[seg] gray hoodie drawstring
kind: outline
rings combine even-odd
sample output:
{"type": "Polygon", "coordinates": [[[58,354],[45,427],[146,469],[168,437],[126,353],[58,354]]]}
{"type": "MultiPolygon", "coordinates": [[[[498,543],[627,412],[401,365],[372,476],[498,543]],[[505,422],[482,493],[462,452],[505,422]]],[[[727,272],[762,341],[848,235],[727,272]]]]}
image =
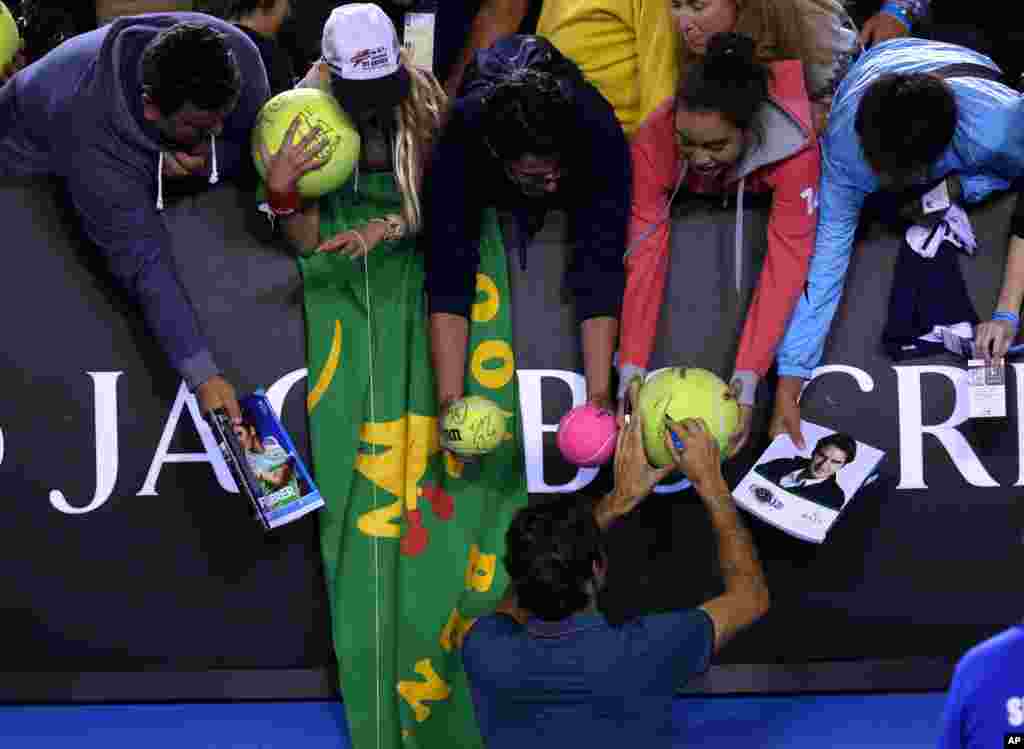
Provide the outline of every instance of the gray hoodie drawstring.
{"type": "MultiPolygon", "coordinates": [[[[158,190],[156,205],[156,211],[164,211],[163,188],[163,175],[164,151],[160,151],[158,158],[157,178],[158,190]]],[[[210,137],[211,143],[212,165],[209,180],[209,184],[213,185],[218,183],[219,179],[218,163],[217,160],[215,135],[211,133],[210,137]]]]}
{"type": "Polygon", "coordinates": [[[743,225],[744,219],[744,205],[745,177],[741,177],[738,187],[737,196],[737,212],[735,226],[735,261],[736,289],[738,294],[741,294],[742,281],[743,277],[744,239],[743,225]]]}
{"type": "Polygon", "coordinates": [[[219,177],[217,160],[215,135],[211,133],[210,138],[211,142],[212,166],[209,182],[211,185],[215,184],[219,181],[219,177]]]}
{"type": "Polygon", "coordinates": [[[156,211],[163,211],[164,207],[163,194],[163,178],[162,170],[164,159],[164,152],[160,151],[158,159],[158,172],[157,177],[158,187],[158,191],[156,203],[156,211]]]}
{"type": "Polygon", "coordinates": [[[645,241],[663,224],[670,220],[672,205],[682,185],[688,170],[688,162],[684,161],[681,167],[680,172],[672,192],[665,203],[664,216],[659,220],[655,222],[649,223],[642,234],[631,241],[627,247],[623,257],[628,257],[638,243],[645,241]]]}

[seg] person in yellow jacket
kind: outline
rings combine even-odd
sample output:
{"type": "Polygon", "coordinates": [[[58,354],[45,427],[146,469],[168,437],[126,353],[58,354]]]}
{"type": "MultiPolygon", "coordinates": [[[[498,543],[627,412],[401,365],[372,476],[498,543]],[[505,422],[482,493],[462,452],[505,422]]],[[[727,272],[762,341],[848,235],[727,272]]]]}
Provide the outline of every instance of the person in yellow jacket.
{"type": "Polygon", "coordinates": [[[560,0],[544,3],[537,25],[537,33],[547,38],[565,55],[578,65],[586,77],[610,103],[627,136],[631,136],[643,120],[663,102],[674,94],[678,79],[678,32],[673,20],[670,0],[560,0]]]}

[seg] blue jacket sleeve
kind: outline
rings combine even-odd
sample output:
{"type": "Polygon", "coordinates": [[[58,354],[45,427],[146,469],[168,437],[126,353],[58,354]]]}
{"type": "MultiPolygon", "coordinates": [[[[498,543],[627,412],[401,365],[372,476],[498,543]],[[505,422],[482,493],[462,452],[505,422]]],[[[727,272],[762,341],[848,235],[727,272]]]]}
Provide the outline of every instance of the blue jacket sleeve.
{"type": "Polygon", "coordinates": [[[809,379],[822,357],[826,338],[839,303],[852,252],[860,212],[866,197],[866,192],[843,174],[835,162],[826,155],[823,161],[819,217],[814,252],[810,262],[807,284],[798,301],[777,354],[779,375],[794,376],[809,379]]]}
{"type": "Polygon", "coordinates": [[[625,285],[625,268],[624,257],[631,211],[632,171],[629,145],[611,106],[595,89],[586,85],[579,93],[581,144],[571,168],[579,168],[583,173],[571,176],[576,190],[570,214],[570,228],[574,249],[567,276],[567,285],[574,295],[577,322],[596,317],[620,317],[625,285]]]}
{"type": "Polygon", "coordinates": [[[155,206],[151,182],[126,180],[124,173],[71,170],[69,185],[71,197],[87,235],[103,254],[110,270],[118,282],[140,305],[147,324],[175,368],[192,390],[220,371],[213,360],[191,304],[174,270],[170,247],[170,236],[155,206]]]}
{"type": "Polygon", "coordinates": [[[425,251],[425,284],[430,314],[447,313],[469,318],[475,297],[476,275],[480,260],[479,246],[483,207],[481,192],[487,187],[480,184],[472,167],[470,151],[474,136],[462,113],[457,107],[438,142],[425,182],[424,199],[424,230],[421,236],[425,251]]]}
{"type": "Polygon", "coordinates": [[[953,150],[961,164],[957,171],[960,180],[963,200],[967,203],[976,203],[996,192],[1005,191],[1024,174],[1024,106],[1018,94],[997,83],[972,79],[965,79],[955,83],[959,113],[959,120],[953,144],[953,150]]]}

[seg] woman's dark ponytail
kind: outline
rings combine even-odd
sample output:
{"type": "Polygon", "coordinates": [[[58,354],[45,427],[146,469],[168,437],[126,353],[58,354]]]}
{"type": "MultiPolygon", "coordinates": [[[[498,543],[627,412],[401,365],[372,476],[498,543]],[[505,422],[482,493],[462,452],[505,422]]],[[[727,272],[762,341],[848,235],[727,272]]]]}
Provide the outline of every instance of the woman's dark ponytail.
{"type": "Polygon", "coordinates": [[[757,114],[769,95],[770,69],[755,58],[755,42],[747,35],[731,32],[714,34],[709,40],[705,57],[688,72],[680,84],[676,106],[690,111],[717,112],[739,129],[747,131],[755,127],[757,114]]]}

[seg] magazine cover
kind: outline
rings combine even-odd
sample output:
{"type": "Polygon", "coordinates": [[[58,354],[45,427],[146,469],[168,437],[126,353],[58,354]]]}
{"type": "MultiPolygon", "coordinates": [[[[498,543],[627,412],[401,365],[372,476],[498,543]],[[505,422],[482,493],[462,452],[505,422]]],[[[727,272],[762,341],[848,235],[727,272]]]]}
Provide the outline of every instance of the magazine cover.
{"type": "Polygon", "coordinates": [[[852,436],[803,421],[801,425],[807,448],[799,451],[787,434],[777,437],[733,492],[736,502],[746,510],[795,537],[811,542],[821,543],[840,514],[853,500],[857,492],[874,474],[885,452],[855,440],[852,436]]]}
{"type": "Polygon", "coordinates": [[[239,400],[243,421],[240,426],[233,426],[224,411],[215,412],[211,420],[226,460],[242,493],[248,496],[256,516],[267,530],[283,526],[325,505],[321,496],[286,431],[274,412],[270,402],[261,391],[239,400]]]}

